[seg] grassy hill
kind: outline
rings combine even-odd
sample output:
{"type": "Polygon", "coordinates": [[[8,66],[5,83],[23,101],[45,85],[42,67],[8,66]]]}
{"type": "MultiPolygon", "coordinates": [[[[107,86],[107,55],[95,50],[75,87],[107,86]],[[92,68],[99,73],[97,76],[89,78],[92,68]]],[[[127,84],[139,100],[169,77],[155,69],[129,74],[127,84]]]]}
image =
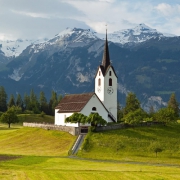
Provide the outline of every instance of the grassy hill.
{"type": "Polygon", "coordinates": [[[54,123],[54,116],[45,115],[43,116],[40,114],[19,114],[18,117],[20,121],[20,123],[27,122],[35,122],[39,123],[43,122],[48,123],[54,123]]]}
{"type": "Polygon", "coordinates": [[[30,128],[14,125],[13,124],[10,130],[5,124],[0,124],[0,179],[10,180],[15,179],[19,179],[23,180],[27,179],[34,180],[41,179],[45,180],[64,179],[99,180],[128,180],[140,180],[144,179],[149,180],[176,180],[180,179],[180,171],[179,158],[177,148],[179,144],[179,139],[178,134],[180,129],[180,125],[173,125],[165,127],[157,127],[141,128],[118,130],[90,134],[88,148],[86,152],[81,152],[82,160],[81,158],[67,157],[67,153],[74,141],[76,137],[64,132],[47,130],[36,128],[30,128]],[[168,142],[168,146],[172,143],[172,151],[174,155],[169,154],[169,157],[167,156],[169,149],[163,150],[156,159],[153,152],[148,151],[148,153],[144,152],[148,146],[148,141],[151,142],[153,140],[164,143],[164,141],[168,142]],[[169,163],[155,163],[157,159],[162,159],[165,155],[165,160],[169,160],[169,163]],[[138,161],[140,162],[127,162],[131,160],[138,161]],[[86,159],[86,158],[95,158],[93,159],[86,159]],[[171,159],[174,159],[171,163],[171,159]],[[146,162],[141,162],[146,160],[146,162]]]}
{"type": "Polygon", "coordinates": [[[163,126],[141,127],[117,130],[93,133],[87,137],[84,147],[85,150],[80,151],[77,156],[95,159],[108,159],[112,160],[135,161],[148,162],[171,163],[175,163],[180,164],[180,138],[179,134],[180,130],[180,124],[173,124],[171,125],[163,126]],[[154,150],[161,149],[162,152],[157,153],[157,158],[154,150]]]}
{"type": "Polygon", "coordinates": [[[6,128],[6,125],[1,124],[0,127],[0,143],[2,148],[0,148],[0,154],[19,155],[25,155],[46,156],[66,156],[76,137],[71,135],[70,134],[65,132],[57,131],[46,130],[38,128],[30,128],[19,126],[14,126],[13,125],[11,129],[6,128]]]}

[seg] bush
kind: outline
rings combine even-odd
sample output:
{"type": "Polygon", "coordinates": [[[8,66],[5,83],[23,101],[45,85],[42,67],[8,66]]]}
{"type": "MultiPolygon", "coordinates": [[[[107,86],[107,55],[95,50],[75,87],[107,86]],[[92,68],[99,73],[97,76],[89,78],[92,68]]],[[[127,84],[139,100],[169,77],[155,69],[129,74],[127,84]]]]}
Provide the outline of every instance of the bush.
{"type": "Polygon", "coordinates": [[[34,114],[34,112],[29,110],[26,110],[22,113],[27,114],[34,114]]]}

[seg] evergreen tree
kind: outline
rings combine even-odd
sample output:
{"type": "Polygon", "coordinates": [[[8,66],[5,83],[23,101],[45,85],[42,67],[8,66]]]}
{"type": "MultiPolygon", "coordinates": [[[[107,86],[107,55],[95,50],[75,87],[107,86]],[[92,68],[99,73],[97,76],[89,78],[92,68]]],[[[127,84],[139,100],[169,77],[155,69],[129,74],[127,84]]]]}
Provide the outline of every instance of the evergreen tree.
{"type": "Polygon", "coordinates": [[[64,96],[60,95],[58,97],[58,103],[64,98],[62,97],[64,96]]]}
{"type": "Polygon", "coordinates": [[[0,111],[5,112],[7,109],[7,95],[5,91],[4,87],[0,86],[0,111]]]}
{"type": "Polygon", "coordinates": [[[51,98],[49,102],[49,111],[51,115],[54,115],[55,109],[56,105],[57,107],[58,102],[57,97],[57,93],[53,91],[52,90],[51,98]]]}
{"type": "Polygon", "coordinates": [[[20,94],[18,93],[16,101],[16,106],[23,108],[21,109],[23,110],[24,109],[23,102],[23,101],[20,94]]]}
{"type": "Polygon", "coordinates": [[[134,111],[138,109],[141,109],[140,103],[135,94],[131,92],[127,95],[126,100],[126,104],[124,110],[124,115],[128,114],[130,112],[134,111]]]}
{"type": "Polygon", "coordinates": [[[30,93],[30,105],[29,110],[31,110],[36,114],[40,113],[40,106],[36,95],[35,94],[33,88],[30,93]]]}
{"type": "Polygon", "coordinates": [[[179,104],[176,99],[175,93],[173,93],[170,98],[168,102],[168,108],[169,108],[173,109],[175,113],[175,117],[177,117],[178,119],[179,115],[179,104]]]}
{"type": "Polygon", "coordinates": [[[11,94],[11,96],[9,100],[8,105],[9,108],[13,106],[15,106],[15,99],[13,94],[11,94]]]}
{"type": "Polygon", "coordinates": [[[122,106],[121,108],[119,101],[117,104],[117,121],[120,121],[118,122],[122,121],[123,115],[123,111],[122,106]]]}
{"type": "Polygon", "coordinates": [[[40,106],[40,111],[42,112],[46,112],[44,113],[48,114],[48,105],[47,100],[43,91],[41,91],[40,94],[39,102],[40,106]]]}
{"type": "Polygon", "coordinates": [[[24,99],[24,106],[25,110],[30,110],[30,98],[25,92],[24,99]]]}

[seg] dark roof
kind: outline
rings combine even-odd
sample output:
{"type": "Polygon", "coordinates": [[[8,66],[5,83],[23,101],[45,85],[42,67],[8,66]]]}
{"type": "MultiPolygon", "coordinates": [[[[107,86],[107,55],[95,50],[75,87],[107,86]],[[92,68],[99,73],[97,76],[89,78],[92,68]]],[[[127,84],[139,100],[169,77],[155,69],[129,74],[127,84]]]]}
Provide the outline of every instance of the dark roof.
{"type": "Polygon", "coordinates": [[[77,94],[65,95],[65,96],[61,101],[55,108],[55,109],[59,109],[58,113],[69,112],[80,112],[88,102],[95,93],[85,93],[83,94],[77,94]]]}
{"type": "Polygon", "coordinates": [[[108,67],[111,63],[110,64],[109,50],[108,46],[107,33],[107,29],[106,32],[106,40],[105,41],[104,50],[102,62],[102,65],[104,68],[105,73],[108,67]]]}

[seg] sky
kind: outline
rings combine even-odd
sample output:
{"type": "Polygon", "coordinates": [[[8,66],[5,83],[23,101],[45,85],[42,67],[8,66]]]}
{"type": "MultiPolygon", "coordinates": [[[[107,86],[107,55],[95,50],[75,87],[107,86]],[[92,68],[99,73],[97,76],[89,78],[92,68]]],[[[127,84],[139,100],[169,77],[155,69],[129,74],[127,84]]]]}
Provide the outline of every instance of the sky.
{"type": "Polygon", "coordinates": [[[5,40],[9,39],[14,40],[18,38],[27,39],[47,38],[51,38],[68,27],[73,28],[89,28],[98,33],[105,33],[105,25],[107,24],[108,33],[120,30],[134,27],[138,24],[143,23],[152,28],[164,33],[174,34],[180,36],[180,0],[0,0],[0,40],[5,40]]]}

